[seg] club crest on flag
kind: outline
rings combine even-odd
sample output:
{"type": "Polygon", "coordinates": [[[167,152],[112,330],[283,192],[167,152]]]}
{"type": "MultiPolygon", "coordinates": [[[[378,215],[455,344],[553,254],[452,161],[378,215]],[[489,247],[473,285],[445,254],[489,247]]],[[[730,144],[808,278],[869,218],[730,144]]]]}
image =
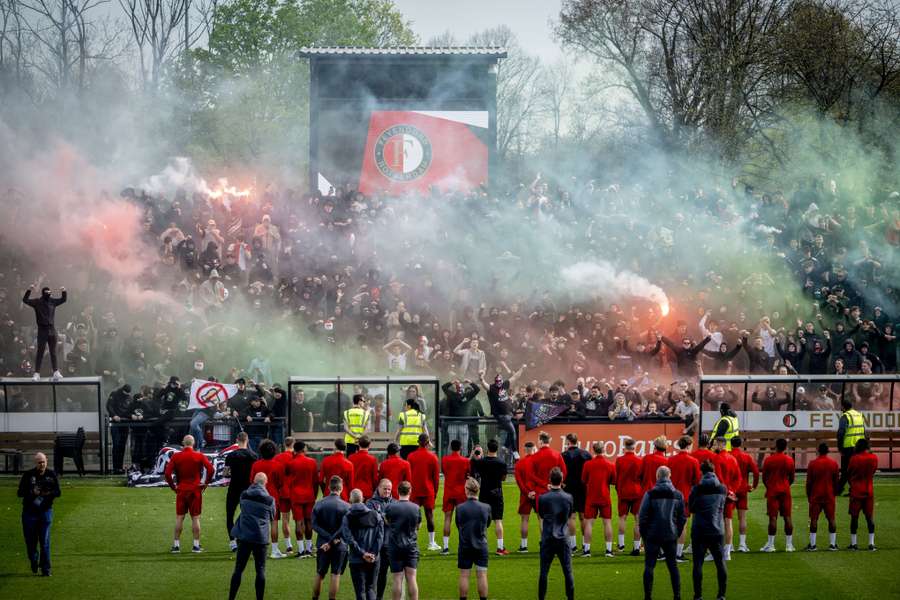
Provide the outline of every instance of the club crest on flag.
{"type": "Polygon", "coordinates": [[[384,176],[392,180],[404,182],[419,178],[427,171],[432,159],[432,146],[426,135],[419,129],[411,125],[402,124],[393,126],[384,131],[377,139],[374,146],[375,162],[378,169],[384,176]]]}

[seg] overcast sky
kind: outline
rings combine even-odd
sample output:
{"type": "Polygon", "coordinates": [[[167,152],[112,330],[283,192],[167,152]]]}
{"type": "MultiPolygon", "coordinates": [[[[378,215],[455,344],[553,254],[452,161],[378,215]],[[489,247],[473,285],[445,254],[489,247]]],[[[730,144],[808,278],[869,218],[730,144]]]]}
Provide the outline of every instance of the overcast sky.
{"type": "Polygon", "coordinates": [[[395,4],[408,20],[412,20],[412,28],[419,36],[422,43],[427,42],[429,38],[449,30],[461,43],[473,33],[504,24],[509,26],[517,36],[522,46],[530,53],[552,62],[562,54],[553,38],[550,20],[557,20],[562,0],[394,0],[395,4]]]}

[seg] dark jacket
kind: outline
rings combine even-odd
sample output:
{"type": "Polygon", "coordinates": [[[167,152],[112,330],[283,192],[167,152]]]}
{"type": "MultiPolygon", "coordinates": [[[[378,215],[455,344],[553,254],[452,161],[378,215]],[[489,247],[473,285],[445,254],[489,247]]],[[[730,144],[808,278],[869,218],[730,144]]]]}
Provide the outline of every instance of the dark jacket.
{"type": "Polygon", "coordinates": [[[67,301],[67,293],[63,291],[60,298],[56,299],[51,297],[43,298],[45,297],[30,299],[31,289],[25,291],[22,302],[33,308],[36,317],[36,321],[39,328],[54,329],[55,308],[67,301]]]}
{"type": "Polygon", "coordinates": [[[265,545],[269,543],[271,522],[276,516],[275,502],[264,486],[255,483],[241,493],[240,502],[240,514],[231,531],[231,535],[241,542],[265,545]]]}
{"type": "MultiPolygon", "coordinates": [[[[313,529],[317,535],[316,544],[317,548],[327,543],[331,544],[336,539],[340,538],[343,519],[351,506],[341,498],[340,494],[329,494],[316,503],[313,509],[311,520],[313,529]]],[[[345,549],[345,545],[340,545],[345,549]]]]}
{"type": "Polygon", "coordinates": [[[751,346],[747,337],[742,337],[742,346],[747,355],[749,364],[749,372],[758,374],[763,373],[769,373],[770,369],[770,356],[762,349],[758,349],[751,346]]]}
{"type": "Polygon", "coordinates": [[[342,541],[347,544],[350,554],[350,563],[364,563],[363,554],[370,553],[379,556],[384,540],[384,529],[382,517],[378,512],[360,503],[351,505],[349,510],[343,518],[340,534],[342,541]]]}
{"type": "Polygon", "coordinates": [[[23,514],[39,514],[52,509],[54,499],[61,495],[58,478],[53,470],[45,469],[44,474],[38,474],[37,469],[33,468],[24,472],[20,480],[17,493],[18,497],[23,498],[23,514]]]}
{"type": "Polygon", "coordinates": [[[111,391],[107,401],[106,408],[108,418],[117,417],[121,419],[130,419],[132,414],[130,409],[132,404],[132,398],[130,393],[124,390],[124,386],[111,391]]]}
{"type": "Polygon", "coordinates": [[[723,511],[726,499],[727,491],[726,487],[721,484],[714,473],[705,473],[699,483],[691,489],[689,499],[689,509],[693,516],[691,534],[693,536],[711,537],[724,536],[724,528],[723,511]]]}
{"type": "Polygon", "coordinates": [[[458,393],[451,382],[447,382],[441,387],[448,401],[449,416],[464,416],[463,411],[463,405],[476,397],[480,390],[479,386],[472,382],[469,387],[463,387],[463,393],[458,393]]]}
{"type": "Polygon", "coordinates": [[[697,357],[705,345],[712,339],[708,335],[700,342],[687,349],[680,347],[674,343],[668,337],[662,337],[662,341],[670,349],[676,360],[676,367],[678,375],[689,378],[698,377],[699,373],[697,357]]]}
{"type": "MultiPolygon", "coordinates": [[[[394,502],[394,499],[391,495],[386,498],[380,496],[376,488],[374,496],[365,502],[366,506],[375,511],[384,519],[385,511],[388,505],[394,502]]],[[[385,526],[384,531],[383,549],[386,550],[387,546],[390,541],[390,529],[385,526]]]]}
{"type": "Polygon", "coordinates": [[[804,342],[797,344],[792,344],[796,347],[794,351],[783,348],[780,342],[776,340],[776,350],[778,354],[784,361],[789,362],[793,368],[799,372],[803,369],[802,362],[806,352],[806,347],[804,342]]]}
{"type": "Polygon", "coordinates": [[[849,338],[844,340],[840,350],[834,357],[835,361],[838,358],[843,359],[845,371],[849,373],[857,373],[860,371],[862,360],[862,355],[856,350],[854,341],[849,338]],[[848,345],[850,349],[846,349],[848,345]]]}
{"type": "Polygon", "coordinates": [[[683,496],[675,489],[669,480],[657,482],[651,490],[644,494],[639,513],[639,526],[642,537],[653,542],[659,542],[674,541],[680,536],[686,521],[683,496]]]}
{"type": "Polygon", "coordinates": [[[822,352],[816,352],[812,346],[808,349],[808,368],[807,370],[809,374],[825,374],[828,372],[829,364],[829,359],[832,347],[830,339],[827,339],[822,352]]]}
{"type": "Polygon", "coordinates": [[[713,363],[712,368],[710,371],[716,373],[725,373],[728,368],[728,362],[732,361],[736,355],[741,351],[742,344],[737,344],[733,349],[724,351],[710,351],[705,349],[701,350],[703,354],[711,358],[713,363]]]}

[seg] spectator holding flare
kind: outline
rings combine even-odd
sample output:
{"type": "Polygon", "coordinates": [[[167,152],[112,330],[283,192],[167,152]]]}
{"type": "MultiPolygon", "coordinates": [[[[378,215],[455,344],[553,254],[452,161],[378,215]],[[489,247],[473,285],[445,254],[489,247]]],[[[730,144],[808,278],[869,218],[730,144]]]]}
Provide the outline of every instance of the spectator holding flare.
{"type": "Polygon", "coordinates": [[[30,298],[36,286],[32,284],[23,296],[22,302],[33,309],[36,317],[37,331],[36,356],[35,355],[33,381],[40,381],[40,371],[45,350],[49,353],[53,372],[52,377],[54,381],[62,379],[62,375],[59,370],[56,351],[57,337],[55,326],[55,311],[57,307],[67,301],[67,293],[64,287],[60,287],[60,298],[51,298],[51,291],[49,287],[42,287],[40,298],[30,298]]]}
{"type": "Polygon", "coordinates": [[[403,584],[405,579],[409,600],[418,600],[417,569],[419,554],[417,543],[417,535],[421,520],[420,510],[418,505],[410,501],[412,487],[409,481],[401,481],[398,487],[399,500],[386,506],[384,512],[388,552],[388,558],[393,579],[392,600],[401,600],[403,584]]]}
{"type": "Polygon", "coordinates": [[[691,540],[694,548],[693,559],[693,581],[694,599],[702,598],[702,580],[704,557],[709,552],[716,567],[718,587],[716,598],[725,599],[727,580],[727,569],[724,558],[724,524],[723,513],[728,491],[715,475],[715,467],[711,461],[707,460],[700,465],[702,477],[699,483],[692,488],[689,497],[689,511],[692,515],[691,540]]]}
{"type": "MultiPolygon", "coordinates": [[[[667,466],[671,469],[671,478],[673,486],[682,494],[683,498],[689,498],[692,488],[700,483],[701,476],[700,464],[691,454],[693,439],[686,435],[678,439],[677,446],[680,451],[668,458],[667,466]]],[[[687,530],[683,530],[676,547],[678,562],[685,561],[684,554],[684,544],[687,530]]],[[[685,502],[686,519],[691,517],[689,503],[685,502]]]]}
{"type": "Polygon", "coordinates": [[[329,483],[334,475],[341,478],[342,484],[341,495],[345,502],[349,500],[349,486],[354,483],[355,473],[353,464],[344,455],[346,447],[343,439],[339,438],[334,440],[334,452],[323,459],[320,466],[319,477],[319,482],[324,495],[329,488],[329,483]]]}
{"type": "Polygon", "coordinates": [[[859,513],[862,512],[866,520],[869,536],[868,548],[871,552],[876,550],[874,539],[875,535],[874,510],[874,475],[878,468],[878,457],[869,451],[870,446],[868,440],[864,438],[857,441],[856,446],[856,453],[850,461],[848,468],[848,479],[850,486],[850,492],[849,513],[851,518],[850,529],[850,541],[849,550],[858,550],[857,536],[859,513]]]}
{"type": "Polygon", "coordinates": [[[563,573],[567,600],[574,600],[574,580],[571,561],[572,555],[569,538],[569,520],[573,513],[574,503],[572,496],[562,490],[563,473],[560,468],[554,466],[549,475],[548,492],[542,495],[537,503],[537,511],[542,521],[541,534],[540,569],[538,591],[538,600],[544,600],[546,596],[549,570],[555,557],[559,560],[563,573]]]}
{"type": "Polygon", "coordinates": [[[466,502],[467,494],[467,481],[470,470],[470,460],[461,455],[462,444],[459,440],[455,439],[450,442],[450,454],[443,457],[441,461],[441,469],[444,476],[443,504],[442,509],[444,514],[442,555],[449,555],[449,539],[452,514],[456,507],[466,502]]]}
{"type": "Polygon", "coordinates": [[[591,460],[591,454],[578,447],[578,438],[576,433],[567,433],[566,438],[567,449],[561,455],[566,466],[565,485],[566,492],[571,495],[574,503],[569,526],[569,545],[573,554],[577,548],[576,534],[578,525],[576,521],[576,514],[580,522],[582,533],[582,540],[584,544],[584,535],[585,489],[582,480],[582,470],[585,464],[591,460]]]}
{"type": "Polygon", "coordinates": [[[593,535],[593,525],[595,518],[600,517],[603,521],[606,548],[605,556],[609,558],[613,557],[612,512],[610,486],[616,483],[616,466],[603,455],[603,442],[595,442],[592,446],[593,458],[584,464],[581,474],[582,483],[585,491],[584,524],[584,539],[582,557],[587,558],[591,556],[591,547],[593,535]]]}
{"type": "Polygon", "coordinates": [[[411,498],[413,503],[424,509],[426,524],[429,540],[428,550],[435,551],[442,549],[436,544],[435,537],[434,511],[435,501],[440,484],[440,464],[437,455],[429,450],[430,440],[428,435],[423,433],[418,438],[418,449],[409,455],[408,460],[412,477],[411,482],[411,498]]]}
{"type": "Polygon", "coordinates": [[[348,555],[347,545],[342,542],[340,532],[344,517],[351,506],[342,499],[343,482],[339,476],[335,475],[328,479],[328,494],[315,504],[311,515],[312,527],[316,534],[316,575],[314,579],[312,598],[318,600],[324,578],[330,571],[329,600],[336,600],[339,591],[340,578],[346,568],[348,555]]]}
{"type": "Polygon", "coordinates": [[[488,580],[487,576],[489,552],[486,531],[491,520],[490,507],[478,501],[480,486],[474,478],[468,478],[464,485],[466,500],[457,507],[455,518],[459,541],[457,564],[460,572],[459,581],[459,600],[467,600],[471,570],[475,565],[477,586],[480,600],[487,600],[488,592],[488,580]]]}
{"type": "Polygon", "coordinates": [[[524,456],[515,463],[514,470],[515,481],[520,492],[519,496],[518,513],[520,517],[520,538],[519,553],[527,553],[528,549],[529,517],[534,507],[533,494],[535,486],[532,477],[531,463],[536,449],[534,443],[529,441],[524,444],[524,456]]]}
{"type": "Polygon", "coordinates": [[[380,513],[370,508],[365,504],[360,490],[354,489],[350,494],[350,507],[343,518],[339,535],[343,543],[347,544],[349,551],[349,562],[356,600],[374,600],[376,596],[376,581],[379,569],[379,557],[384,541],[384,524],[380,513]]]}
{"type": "Polygon", "coordinates": [[[36,574],[39,568],[42,576],[51,576],[50,543],[50,532],[53,516],[53,503],[61,494],[58,478],[55,472],[49,469],[46,455],[39,452],[34,455],[35,467],[24,472],[19,483],[17,494],[23,500],[22,522],[27,554],[30,561],[31,571],[36,574]]]}
{"type": "Polygon", "coordinates": [[[497,546],[496,555],[505,556],[509,552],[505,549],[503,524],[504,504],[503,491],[502,486],[507,476],[507,467],[505,462],[498,458],[499,444],[496,439],[490,439],[487,444],[487,455],[481,459],[469,461],[471,474],[480,484],[479,501],[490,506],[492,519],[497,540],[497,546]]]}
{"type": "Polygon", "coordinates": [[[752,456],[742,450],[743,442],[741,436],[736,436],[731,439],[732,449],[731,453],[737,461],[741,477],[741,484],[736,493],[736,507],[738,511],[739,523],[739,545],[738,552],[745,553],[750,551],[746,543],[747,521],[747,514],[749,507],[749,493],[756,489],[759,483],[759,469],[756,462],[752,456]],[[752,473],[752,483],[749,479],[752,473]]]}
{"type": "Polygon", "coordinates": [[[255,475],[253,482],[241,495],[240,500],[241,511],[237,522],[230,533],[236,541],[238,545],[234,571],[231,578],[229,593],[229,600],[235,600],[241,584],[242,574],[252,554],[256,572],[255,587],[257,600],[264,599],[266,576],[265,572],[266,550],[270,536],[269,528],[275,521],[276,503],[266,490],[267,477],[265,473],[261,472],[255,475]]]}
{"type": "MultiPolygon", "coordinates": [[[[259,451],[260,459],[255,462],[251,470],[251,480],[254,480],[257,473],[265,473],[267,477],[266,487],[269,495],[275,498],[279,497],[283,488],[284,468],[283,464],[275,459],[277,448],[272,440],[264,439],[259,445],[259,451]]],[[[278,529],[277,525],[278,515],[277,509],[271,530],[271,559],[278,559],[286,557],[280,550],[278,544],[278,529]]]]}
{"type": "Polygon", "coordinates": [[[229,479],[228,489],[226,495],[226,524],[230,542],[230,548],[233,553],[238,550],[238,544],[231,532],[234,526],[234,515],[240,504],[241,496],[251,483],[251,473],[253,465],[257,459],[257,455],[248,448],[248,435],[241,430],[236,437],[237,449],[229,452],[225,459],[225,474],[229,479]]]}
{"type": "Polygon", "coordinates": [[[295,533],[298,545],[297,558],[307,558],[312,556],[312,513],[315,503],[319,478],[317,461],[306,455],[306,443],[300,439],[293,443],[293,454],[291,460],[285,464],[285,478],[290,496],[290,504],[295,526],[295,533]]]}
{"type": "Polygon", "coordinates": [[[835,496],[840,477],[840,470],[837,462],[828,456],[828,442],[821,442],[818,447],[818,456],[807,465],[806,494],[808,500],[810,524],[809,544],[805,550],[812,552],[817,551],[817,534],[819,515],[824,512],[828,523],[829,539],[829,550],[834,551],[838,550],[836,541],[835,496]]]}
{"type": "Polygon", "coordinates": [[[657,484],[643,495],[639,515],[640,529],[646,546],[644,574],[643,578],[645,599],[649,600],[652,596],[653,572],[660,554],[664,556],[669,571],[674,597],[680,599],[680,576],[678,571],[676,555],[676,545],[686,522],[683,496],[672,486],[670,469],[666,466],[660,466],[657,471],[657,484]]]}
{"type": "Polygon", "coordinates": [[[730,452],[726,450],[727,442],[723,437],[717,437],[714,441],[714,457],[713,461],[716,471],[716,476],[728,491],[723,511],[725,531],[725,538],[724,557],[726,561],[730,560],[733,541],[733,516],[737,501],[737,493],[741,486],[740,468],[736,459],[730,452]]]}
{"type": "Polygon", "coordinates": [[[392,494],[395,500],[398,498],[398,486],[401,481],[409,481],[412,479],[410,463],[399,456],[400,447],[396,443],[392,442],[387,445],[387,457],[378,467],[378,480],[388,479],[392,485],[392,494]]]}
{"type": "Polygon", "coordinates": [[[361,490],[365,498],[369,498],[373,495],[379,479],[378,468],[378,462],[375,456],[370,453],[371,440],[366,434],[358,439],[359,450],[348,457],[348,460],[354,465],[354,481],[355,487],[361,490]]]}
{"type": "Polygon", "coordinates": [[[623,443],[623,454],[617,458],[615,463],[616,473],[616,488],[618,500],[618,514],[619,518],[618,535],[618,551],[625,551],[625,528],[628,513],[634,515],[633,544],[632,556],[640,556],[641,534],[639,527],[638,514],[643,494],[642,475],[642,459],[635,454],[635,441],[631,438],[627,438],[623,443]]]}
{"type": "Polygon", "coordinates": [[[200,517],[202,510],[202,494],[215,472],[213,466],[204,454],[194,451],[194,438],[188,434],[182,441],[183,449],[178,452],[174,452],[165,469],[165,479],[171,489],[176,492],[176,522],[171,553],[180,553],[180,539],[185,515],[189,513],[191,517],[193,538],[192,552],[198,553],[203,551],[200,544],[200,517]]]}
{"type": "Polygon", "coordinates": [[[792,501],[790,488],[794,481],[795,468],[793,459],[785,453],[787,446],[787,440],[779,437],[776,441],[776,452],[766,457],[762,470],[762,479],[766,488],[767,514],[769,518],[768,531],[768,541],[760,552],[775,552],[775,537],[777,530],[777,519],[779,515],[783,517],[786,537],[786,552],[794,552],[794,547],[792,541],[793,526],[792,521],[792,501]]]}
{"type": "MultiPolygon", "coordinates": [[[[281,487],[278,491],[276,502],[278,513],[278,518],[281,523],[281,531],[286,543],[286,554],[289,555],[293,553],[293,548],[291,538],[290,523],[292,511],[291,504],[291,482],[286,473],[287,464],[294,458],[293,446],[294,442],[294,437],[288,437],[284,439],[285,445],[285,450],[275,455],[274,461],[281,465],[282,472],[281,487]]],[[[302,550],[302,538],[298,538],[298,547],[302,550]]]]}

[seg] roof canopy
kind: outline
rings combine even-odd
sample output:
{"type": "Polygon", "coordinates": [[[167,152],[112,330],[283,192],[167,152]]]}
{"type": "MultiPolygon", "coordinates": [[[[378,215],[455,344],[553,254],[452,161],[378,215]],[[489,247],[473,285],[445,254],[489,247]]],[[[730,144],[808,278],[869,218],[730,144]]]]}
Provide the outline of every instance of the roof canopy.
{"type": "Polygon", "coordinates": [[[480,57],[492,59],[501,59],[507,57],[507,52],[505,48],[492,46],[443,46],[439,47],[425,46],[397,46],[393,47],[368,48],[364,47],[305,47],[300,49],[299,56],[304,58],[340,56],[356,56],[360,57],[377,56],[398,57],[402,56],[475,57],[480,57]]]}

